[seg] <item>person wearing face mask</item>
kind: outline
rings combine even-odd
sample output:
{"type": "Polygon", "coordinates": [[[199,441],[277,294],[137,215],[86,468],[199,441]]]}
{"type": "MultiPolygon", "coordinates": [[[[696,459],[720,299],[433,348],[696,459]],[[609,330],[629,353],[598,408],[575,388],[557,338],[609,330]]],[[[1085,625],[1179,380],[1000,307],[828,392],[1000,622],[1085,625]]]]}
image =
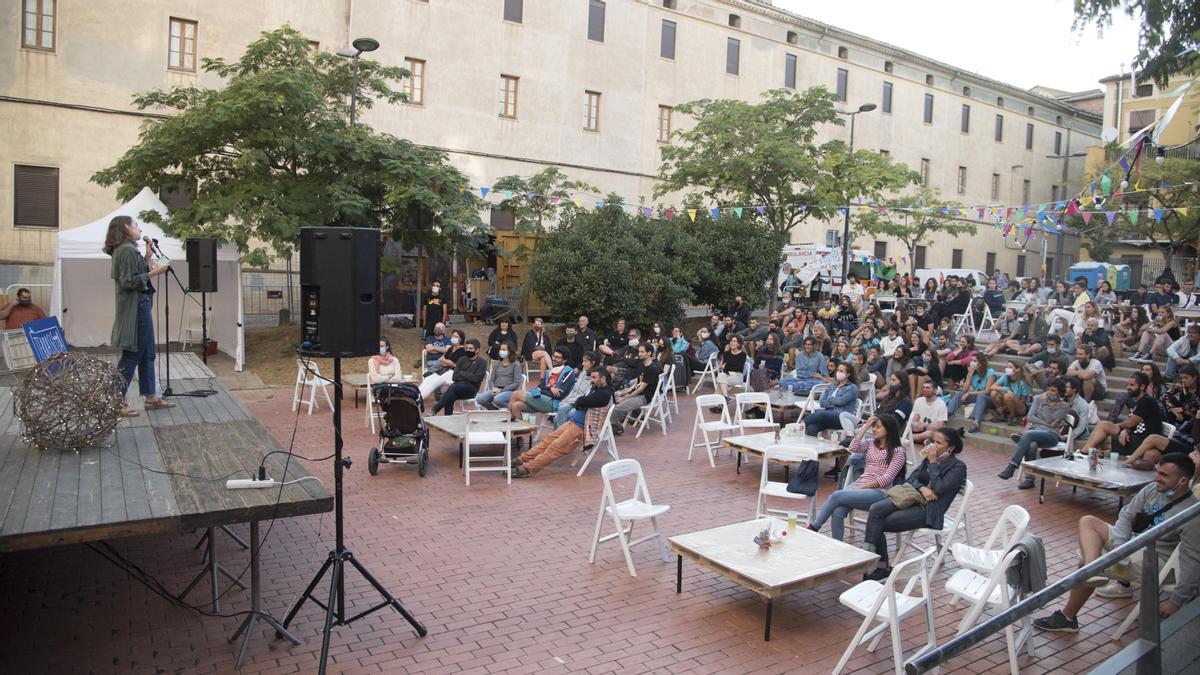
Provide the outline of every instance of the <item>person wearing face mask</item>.
{"type": "Polygon", "coordinates": [[[491,370],[487,388],[479,392],[475,399],[476,403],[481,407],[488,410],[497,410],[507,407],[510,399],[514,392],[518,390],[521,384],[523,370],[521,365],[515,358],[515,349],[507,343],[501,343],[497,352],[497,356],[492,362],[491,370]]]}
{"type": "Polygon", "coordinates": [[[577,399],[590,393],[592,385],[591,377],[585,375],[596,368],[599,363],[599,355],[594,352],[587,352],[582,357],[580,373],[576,379],[572,390],[562,399],[555,414],[554,423],[556,430],[569,420],[574,409],[574,404],[577,399]]]}
{"type": "Polygon", "coordinates": [[[616,375],[610,379],[616,389],[622,388],[624,384],[636,377],[641,368],[641,359],[639,355],[639,347],[641,342],[639,329],[629,329],[625,345],[616,355],[611,364],[616,368],[616,375]]]}
{"type": "Polygon", "coordinates": [[[458,362],[466,354],[466,341],[465,334],[456,328],[450,332],[449,345],[429,372],[418,385],[423,399],[427,399],[436,392],[453,381],[454,370],[458,362]]]}
{"type": "Polygon", "coordinates": [[[585,351],[583,346],[578,340],[576,324],[567,324],[564,329],[564,336],[555,344],[555,350],[561,349],[565,349],[568,354],[567,364],[573,368],[578,369],[582,361],[582,358],[585,351]]]}
{"type": "MultiPolygon", "coordinates": [[[[1129,541],[1144,530],[1159,524],[1197,503],[1188,486],[1195,473],[1195,463],[1189,456],[1181,453],[1171,453],[1163,456],[1155,466],[1155,480],[1142,488],[1121,510],[1114,525],[1090,515],[1083,516],[1078,523],[1078,541],[1081,554],[1080,567],[1086,565],[1129,541]]],[[[1103,597],[1127,597],[1133,594],[1127,580],[1142,578],[1141,561],[1143,556],[1139,552],[1126,560],[1124,579],[1115,578],[1116,565],[1105,571],[1106,576],[1094,577],[1071,590],[1063,608],[1034,621],[1032,625],[1041,630],[1063,632],[1079,632],[1079,613],[1094,591],[1103,597]]],[[[1196,529],[1184,527],[1165,534],[1154,543],[1160,566],[1164,566],[1171,554],[1181,542],[1181,533],[1196,529]]],[[[1168,616],[1178,609],[1184,599],[1172,593],[1166,601],[1159,602],[1160,616],[1168,616]]],[[[1194,596],[1195,576],[1190,575],[1191,591],[1194,596]]]]}
{"type": "Polygon", "coordinates": [[[368,361],[368,383],[372,385],[379,383],[400,381],[402,377],[402,370],[398,359],[393,355],[390,341],[385,337],[381,337],[379,341],[379,355],[373,355],[368,361]]]}
{"type": "Polygon", "coordinates": [[[429,327],[445,320],[445,316],[444,306],[445,300],[441,295],[440,281],[433,281],[430,291],[422,300],[421,313],[421,325],[423,330],[427,335],[429,327]]]}
{"type": "Polygon", "coordinates": [[[1065,373],[1070,362],[1068,355],[1061,347],[1061,339],[1057,336],[1051,335],[1046,337],[1046,348],[1031,355],[1024,367],[1034,382],[1041,386],[1046,380],[1046,376],[1051,363],[1058,363],[1058,373],[1065,373]]]}
{"type": "Polygon", "coordinates": [[[431,410],[431,415],[436,415],[440,411],[447,415],[454,413],[454,405],[456,401],[475,398],[487,371],[487,360],[480,353],[480,342],[473,338],[466,341],[463,355],[459,357],[454,366],[451,382],[446,388],[440,399],[431,410]]]}
{"type": "Polygon", "coordinates": [[[444,324],[440,322],[434,324],[432,331],[425,339],[424,354],[424,368],[427,375],[435,372],[440,369],[440,362],[442,358],[451,347],[450,336],[446,334],[444,324]]]}
{"type": "Polygon", "coordinates": [[[947,415],[952,417],[964,401],[968,404],[974,404],[974,409],[972,414],[973,420],[968,432],[973,433],[978,431],[988,409],[995,406],[989,392],[998,378],[998,374],[989,366],[987,357],[981,353],[976,353],[961,384],[959,389],[952,392],[947,403],[947,415]]]}
{"type": "MultiPolygon", "coordinates": [[[[1070,421],[1072,408],[1065,399],[1065,383],[1061,380],[1054,380],[1049,383],[1046,392],[1034,397],[1026,418],[1028,425],[1021,433],[1015,433],[1010,436],[1017,444],[1011,460],[997,476],[1006,481],[1013,477],[1023,461],[1032,461],[1037,459],[1038,450],[1054,448],[1062,439],[1060,432],[1070,421]]],[[[1035,481],[1032,475],[1025,475],[1019,485],[1019,489],[1029,489],[1035,487],[1035,481]]]]}
{"type": "Polygon", "coordinates": [[[7,330],[21,329],[27,323],[46,318],[45,312],[37,305],[32,303],[30,290],[26,288],[19,288],[15,300],[10,301],[0,309],[0,319],[4,319],[7,330]]]}
{"type": "Polygon", "coordinates": [[[517,339],[509,319],[503,318],[498,321],[497,327],[491,331],[487,340],[487,356],[493,360],[499,359],[499,353],[502,346],[506,344],[515,362],[516,358],[517,339]]]}
{"type": "Polygon", "coordinates": [[[820,397],[820,409],[811,412],[804,418],[806,435],[816,437],[819,433],[828,429],[842,429],[840,414],[854,412],[858,394],[857,380],[851,362],[839,363],[834,373],[834,383],[829,385],[820,397]]]}

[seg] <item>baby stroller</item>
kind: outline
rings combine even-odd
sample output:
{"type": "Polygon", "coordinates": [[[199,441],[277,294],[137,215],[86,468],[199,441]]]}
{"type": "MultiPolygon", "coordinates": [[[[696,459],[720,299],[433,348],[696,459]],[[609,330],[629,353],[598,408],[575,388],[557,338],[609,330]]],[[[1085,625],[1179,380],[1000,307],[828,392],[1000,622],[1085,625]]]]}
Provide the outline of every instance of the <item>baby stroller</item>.
{"type": "Polygon", "coordinates": [[[423,420],[423,403],[418,386],[408,383],[383,383],[376,385],[373,393],[382,415],[380,430],[380,447],[371,449],[368,458],[368,470],[371,475],[377,475],[380,463],[418,464],[418,474],[423,477],[427,474],[429,434],[423,420]]]}

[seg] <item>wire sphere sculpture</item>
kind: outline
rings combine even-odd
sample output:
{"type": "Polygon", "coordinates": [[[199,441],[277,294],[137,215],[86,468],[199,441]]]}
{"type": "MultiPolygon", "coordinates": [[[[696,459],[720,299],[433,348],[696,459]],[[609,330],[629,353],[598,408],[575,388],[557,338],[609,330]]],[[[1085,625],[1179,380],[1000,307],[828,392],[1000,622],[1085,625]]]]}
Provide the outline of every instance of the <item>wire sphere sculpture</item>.
{"type": "Polygon", "coordinates": [[[121,419],[124,406],[125,381],[115,366],[107,361],[81,352],[61,352],[41,362],[22,381],[16,392],[16,415],[21,424],[21,436],[24,441],[39,449],[79,450],[100,443],[112,433],[121,419]]]}

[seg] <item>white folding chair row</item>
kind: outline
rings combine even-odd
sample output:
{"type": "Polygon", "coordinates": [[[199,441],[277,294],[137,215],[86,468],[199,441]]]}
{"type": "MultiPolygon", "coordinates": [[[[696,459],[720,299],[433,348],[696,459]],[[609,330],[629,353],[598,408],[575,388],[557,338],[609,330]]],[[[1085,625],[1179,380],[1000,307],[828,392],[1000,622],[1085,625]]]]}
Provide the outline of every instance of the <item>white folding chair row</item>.
{"type": "Polygon", "coordinates": [[[976,547],[964,542],[955,542],[950,545],[950,552],[954,559],[961,567],[984,573],[991,571],[1024,534],[1030,519],[1029,513],[1022,507],[1015,505],[1009,505],[1005,509],[982,547],[976,547]]]}
{"type": "Polygon", "coordinates": [[[952,516],[948,514],[944,516],[942,529],[922,528],[912,531],[896,533],[897,547],[896,558],[901,559],[906,548],[910,545],[914,536],[923,533],[933,534],[937,548],[937,553],[930,574],[936,574],[946,554],[961,532],[969,545],[975,545],[969,518],[969,510],[974,489],[973,481],[967,480],[959,494],[952,516]]]}
{"type": "Polygon", "coordinates": [[[654,504],[651,500],[640,464],[633,458],[608,462],[601,467],[603,493],[588,563],[594,564],[598,544],[615,539],[619,540],[630,576],[637,576],[631,553],[632,546],[653,539],[657,540],[661,558],[665,562],[669,560],[665,539],[657,518],[670,510],[670,505],[654,504]],[[613,483],[631,475],[635,481],[632,497],[618,502],[614,492],[613,483]],[[640,520],[650,520],[653,529],[649,534],[631,542],[634,523],[640,520]],[[602,526],[607,515],[614,525],[614,531],[602,536],[602,526]]]}
{"type": "Polygon", "coordinates": [[[688,461],[692,460],[694,448],[703,447],[707,453],[711,467],[715,468],[715,452],[720,443],[723,434],[740,430],[740,426],[731,421],[725,397],[719,394],[700,395],[695,398],[696,412],[691,440],[689,446],[688,461]],[[720,407],[719,416],[714,420],[707,419],[706,412],[710,407],[720,407]],[[698,445],[696,441],[698,432],[704,440],[698,445]],[[715,433],[715,438],[709,436],[715,433]]]}
{"type": "Polygon", "coordinates": [[[692,395],[697,391],[707,378],[712,384],[714,391],[718,391],[718,385],[716,375],[718,365],[717,354],[713,353],[707,361],[704,368],[700,373],[696,383],[686,390],[688,394],[692,395]]]}
{"type": "Polygon", "coordinates": [[[786,516],[792,509],[769,508],[767,504],[768,499],[785,499],[793,501],[808,501],[808,509],[802,520],[806,525],[815,518],[817,494],[810,496],[800,493],[794,493],[787,490],[788,482],[769,481],[769,469],[771,461],[790,463],[796,463],[806,461],[817,461],[819,457],[816,449],[789,445],[771,445],[764,451],[760,478],[760,483],[756,505],[756,519],[772,515],[786,516]]]}
{"type": "MultiPolygon", "coordinates": [[[[1160,590],[1164,586],[1169,578],[1173,578],[1177,584],[1180,579],[1181,567],[1179,557],[1181,547],[1177,545],[1165,564],[1160,570],[1159,577],[1160,590]]],[[[1134,621],[1138,620],[1140,609],[1140,599],[1130,609],[1125,618],[1113,633],[1112,640],[1117,642],[1131,626],[1134,621]]],[[[1142,555],[1138,553],[1134,555],[1142,555]]]]}
{"type": "Polygon", "coordinates": [[[511,485],[512,445],[512,420],[508,411],[470,411],[466,413],[465,430],[463,441],[463,468],[466,486],[470,486],[472,472],[497,471],[505,474],[507,483],[511,485]],[[503,446],[503,455],[480,455],[472,453],[480,446],[493,447],[503,446]],[[472,466],[481,463],[485,466],[472,466]]]}
{"type": "Polygon", "coordinates": [[[577,478],[581,476],[602,446],[608,453],[612,460],[620,460],[611,423],[613,411],[611,404],[607,409],[598,439],[594,439],[593,446],[579,454],[572,460],[571,467],[575,466],[581,457],[586,459],[577,474],[577,478]]]}
{"type": "Polygon", "coordinates": [[[331,411],[333,411],[333,402],[328,390],[329,382],[321,376],[319,367],[316,363],[297,359],[298,370],[294,389],[292,411],[298,410],[299,406],[307,403],[309,416],[313,413],[318,393],[325,399],[331,411]],[[306,387],[309,391],[307,401],[304,396],[306,387]]]}
{"type": "Polygon", "coordinates": [[[952,316],[953,331],[955,335],[974,335],[978,333],[974,321],[973,312],[971,306],[973,302],[968,305],[967,311],[962,314],[956,314],[952,316]]]}
{"type": "Polygon", "coordinates": [[[670,412],[665,400],[666,379],[669,379],[672,366],[668,365],[660,375],[658,383],[648,403],[639,408],[636,413],[635,422],[638,427],[635,437],[639,437],[651,421],[659,424],[663,435],[666,435],[667,424],[670,419],[670,412]]]}

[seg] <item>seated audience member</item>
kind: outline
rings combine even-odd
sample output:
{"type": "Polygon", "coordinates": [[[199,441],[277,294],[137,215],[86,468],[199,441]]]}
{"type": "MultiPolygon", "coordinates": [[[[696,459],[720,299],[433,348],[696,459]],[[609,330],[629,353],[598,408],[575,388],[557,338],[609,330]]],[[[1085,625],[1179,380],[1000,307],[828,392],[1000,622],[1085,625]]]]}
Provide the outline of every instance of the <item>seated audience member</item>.
{"type": "MultiPolygon", "coordinates": [[[[650,345],[643,343],[638,345],[641,368],[633,385],[616,394],[613,412],[613,432],[618,435],[623,434],[627,415],[648,404],[652,398],[658,386],[658,381],[661,374],[655,362],[653,351],[650,345]]],[[[741,340],[733,335],[733,340],[741,340]]]]}
{"type": "Polygon", "coordinates": [[[458,400],[472,399],[478,394],[480,386],[487,372],[487,360],[479,355],[480,343],[476,338],[466,340],[464,353],[457,361],[454,367],[451,382],[446,388],[440,399],[431,410],[430,415],[436,415],[441,410],[446,415],[453,414],[454,403],[458,400]]]}
{"type": "Polygon", "coordinates": [[[725,316],[722,320],[722,330],[719,335],[723,345],[728,345],[729,341],[745,328],[745,325],[738,322],[731,316],[725,316]]]}
{"type": "Polygon", "coordinates": [[[617,319],[613,332],[598,345],[598,349],[605,359],[606,364],[612,364],[620,355],[626,346],[628,338],[625,319],[617,319]]]}
{"type": "Polygon", "coordinates": [[[921,396],[913,402],[912,414],[913,418],[911,430],[914,443],[923,443],[933,438],[934,432],[942,427],[949,418],[946,404],[936,394],[936,388],[932,380],[925,380],[921,386],[921,396]]]}
{"type": "Polygon", "coordinates": [[[893,321],[888,321],[886,328],[886,334],[879,339],[880,353],[883,355],[891,356],[898,347],[904,346],[905,342],[904,338],[900,333],[898,325],[893,321]]]}
{"type": "Polygon", "coordinates": [[[1022,324],[1017,315],[1015,309],[1007,308],[995,323],[998,338],[987,346],[985,353],[990,357],[1003,352],[1008,353],[1016,353],[1021,346],[1020,339],[1022,324]]]}
{"type": "Polygon", "coordinates": [[[539,384],[528,390],[514,392],[509,399],[508,409],[513,420],[518,420],[526,410],[537,413],[551,413],[556,412],[560,401],[571,391],[578,373],[566,363],[569,355],[565,349],[556,349],[551,356],[551,367],[546,369],[539,384]]]}
{"type": "MultiPolygon", "coordinates": [[[[1144,487],[1121,509],[1115,524],[1111,525],[1093,515],[1085,515],[1079,520],[1078,533],[1081,567],[1124,544],[1140,533],[1134,529],[1137,515],[1149,516],[1149,526],[1157,525],[1196,503],[1188,486],[1195,472],[1195,462],[1185,454],[1171,453],[1163,456],[1156,465],[1154,482],[1144,487]]],[[[1109,579],[1100,575],[1072,589],[1063,608],[1034,621],[1034,627],[1045,631],[1077,632],[1079,628],[1078,615],[1094,591],[1109,579]]],[[[1186,526],[1164,535],[1154,543],[1160,566],[1164,566],[1174,549],[1181,544],[1181,533],[1192,534],[1195,526],[1186,526]]],[[[1159,605],[1160,616],[1169,616],[1191,597],[1177,595],[1177,591],[1159,605]]],[[[1100,591],[1101,596],[1118,597],[1131,595],[1128,586],[1121,587],[1120,580],[1114,579],[1100,591]]],[[[1141,579],[1141,552],[1128,559],[1128,579],[1141,579]]],[[[1195,561],[1190,561],[1189,572],[1185,593],[1195,597],[1195,561]]]]}
{"type": "Polygon", "coordinates": [[[749,326],[736,334],[748,343],[759,341],[764,339],[768,333],[768,326],[760,323],[757,318],[751,317],[749,321],[749,326]]]}
{"type": "Polygon", "coordinates": [[[439,322],[434,325],[432,333],[425,337],[423,355],[425,373],[440,371],[440,362],[443,356],[451,347],[451,337],[445,333],[445,323],[439,322]]]}
{"type": "Polygon", "coordinates": [[[818,322],[813,325],[812,337],[816,340],[816,349],[828,358],[831,357],[833,349],[833,343],[828,333],[826,326],[818,322]]]}
{"type": "Polygon", "coordinates": [[[1185,335],[1170,344],[1167,348],[1167,360],[1165,374],[1166,380],[1174,381],[1176,374],[1182,366],[1195,365],[1200,364],[1200,324],[1188,324],[1185,335]]]}
{"type": "Polygon", "coordinates": [[[931,311],[936,320],[940,321],[944,318],[950,320],[953,316],[966,313],[970,305],[971,297],[970,293],[961,287],[957,281],[947,280],[947,292],[943,300],[934,304],[931,311]]]}
{"type": "Polygon", "coordinates": [[[1142,327],[1137,352],[1130,359],[1136,361],[1153,361],[1156,357],[1166,357],[1166,347],[1181,337],[1178,322],[1174,316],[1173,310],[1168,306],[1163,306],[1157,312],[1155,320],[1142,327]]]}
{"type": "Polygon", "coordinates": [[[1093,350],[1093,354],[1103,365],[1108,370],[1116,367],[1115,355],[1112,347],[1111,338],[1106,330],[1100,327],[1098,318],[1092,317],[1086,320],[1085,327],[1076,345],[1089,345],[1093,350]]]}
{"type": "Polygon", "coordinates": [[[931,302],[937,299],[938,291],[938,285],[937,280],[930,276],[925,282],[922,290],[920,294],[920,298],[926,301],[931,302]]]}
{"type": "MultiPolygon", "coordinates": [[[[1058,303],[1060,307],[1053,309],[1050,313],[1051,330],[1057,334],[1061,331],[1055,329],[1057,325],[1064,326],[1063,330],[1070,330],[1078,313],[1082,311],[1083,306],[1091,300],[1086,291],[1086,284],[1080,285],[1077,281],[1066,294],[1060,297],[1058,303]]],[[[1064,282],[1059,282],[1058,286],[1065,288],[1064,282]]]]}
{"type": "Polygon", "coordinates": [[[976,353],[973,336],[963,335],[958,338],[957,347],[946,354],[945,360],[946,364],[943,371],[943,378],[953,381],[961,381],[966,377],[968,368],[976,353]]]}
{"type": "Polygon", "coordinates": [[[419,385],[419,389],[423,399],[427,399],[442,387],[452,383],[454,375],[453,371],[460,358],[465,355],[465,335],[461,330],[455,329],[450,332],[449,346],[439,359],[437,363],[432,366],[430,373],[423,378],[419,385]]]}
{"type": "Polygon", "coordinates": [[[751,309],[741,294],[737,294],[735,297],[734,307],[730,308],[728,314],[733,317],[735,321],[743,327],[747,325],[750,319],[751,309]]]}
{"type": "Polygon", "coordinates": [[[778,380],[780,378],[783,366],[783,355],[779,352],[775,334],[767,334],[762,345],[755,353],[754,358],[753,369],[764,368],[772,374],[772,379],[778,380]]]}
{"type": "Polygon", "coordinates": [[[509,344],[508,349],[514,362],[516,360],[517,350],[517,339],[516,334],[512,329],[510,320],[507,318],[501,318],[498,322],[497,327],[492,330],[487,339],[487,354],[488,358],[494,361],[500,358],[499,353],[503,344],[509,344]]]}
{"type": "Polygon", "coordinates": [[[379,344],[379,354],[368,358],[368,382],[373,385],[380,383],[402,381],[402,370],[398,359],[394,356],[389,338],[380,337],[379,344]]]}
{"type": "Polygon", "coordinates": [[[1025,289],[1018,293],[1014,298],[1015,301],[1038,305],[1045,303],[1051,293],[1051,289],[1044,287],[1039,288],[1038,282],[1036,278],[1031,277],[1025,280],[1025,289]]]}
{"type": "Polygon", "coordinates": [[[889,360],[881,357],[880,352],[880,348],[875,345],[866,349],[865,366],[867,376],[874,375],[878,390],[883,388],[889,360]]]}
{"type": "Polygon", "coordinates": [[[949,399],[946,404],[948,417],[952,417],[962,404],[974,404],[974,409],[972,413],[973,422],[969,431],[973,432],[977,431],[984,418],[985,412],[994,405],[991,395],[991,388],[999,375],[989,367],[987,356],[981,353],[976,353],[973,357],[966,376],[957,390],[949,393],[949,399]]]}
{"type": "Polygon", "coordinates": [[[841,429],[842,425],[840,417],[840,413],[854,413],[858,396],[858,388],[852,364],[848,362],[837,364],[833,381],[820,396],[820,409],[811,412],[803,419],[807,436],[816,437],[820,432],[830,429],[841,429]]]}
{"type": "Polygon", "coordinates": [[[1046,337],[1046,348],[1030,355],[1029,359],[1023,366],[1035,383],[1041,383],[1047,380],[1049,370],[1052,364],[1058,365],[1058,375],[1065,374],[1070,361],[1068,354],[1060,348],[1060,336],[1050,335],[1046,337]]]}
{"type": "Polygon", "coordinates": [[[827,360],[824,354],[816,349],[816,340],[812,337],[806,337],[803,342],[802,351],[796,354],[795,361],[795,368],[788,378],[781,379],[780,386],[784,388],[791,387],[796,394],[807,394],[815,386],[827,381],[827,360]]]}
{"type": "Polygon", "coordinates": [[[1032,354],[1041,351],[1049,338],[1049,327],[1043,314],[1037,306],[1030,304],[1025,309],[1022,332],[1019,339],[1020,345],[1016,353],[1023,356],[1032,354]]]}
{"type": "Polygon", "coordinates": [[[665,349],[669,349],[668,341],[669,337],[662,322],[654,322],[650,333],[646,342],[652,345],[656,354],[665,349]]]}
{"type": "Polygon", "coordinates": [[[18,288],[15,300],[11,300],[0,309],[0,319],[5,319],[5,326],[7,330],[21,329],[27,323],[48,317],[43,309],[32,302],[30,289],[26,288],[18,288]]]}
{"type": "Polygon", "coordinates": [[[1157,313],[1161,308],[1172,307],[1178,302],[1178,297],[1170,286],[1160,279],[1155,281],[1155,289],[1147,296],[1147,302],[1152,313],[1157,313]]]}
{"type": "Polygon", "coordinates": [[[589,393],[592,385],[591,378],[584,375],[590,372],[599,365],[599,355],[595,352],[586,352],[581,361],[581,368],[571,391],[561,400],[555,415],[555,428],[562,426],[569,419],[577,399],[589,393]]]}
{"type": "Polygon", "coordinates": [[[1075,350],[1076,358],[1068,367],[1066,375],[1080,379],[1083,385],[1083,396],[1090,401],[1099,401],[1103,400],[1107,390],[1106,374],[1102,363],[1094,357],[1091,346],[1081,345],[1075,350]]]}
{"type": "Polygon", "coordinates": [[[890,574],[889,549],[885,534],[928,528],[937,529],[944,526],[944,518],[967,480],[967,466],[958,456],[963,448],[963,438],[954,428],[940,428],[933,432],[932,443],[926,445],[922,452],[923,460],[908,476],[903,483],[917,490],[916,503],[900,509],[889,498],[878,501],[869,506],[863,539],[866,546],[880,556],[876,570],[863,576],[865,580],[883,581],[890,574]]]}
{"type": "MultiPolygon", "coordinates": [[[[1146,395],[1155,400],[1161,400],[1167,391],[1167,386],[1156,363],[1141,363],[1139,370],[1149,379],[1149,384],[1146,390],[1146,395]]],[[[1132,409],[1137,398],[1122,390],[1106,417],[1107,421],[1118,422],[1123,418],[1125,409],[1132,409]]]]}
{"type": "Polygon", "coordinates": [[[1005,367],[1003,372],[989,388],[989,394],[1001,420],[1013,425],[1019,425],[1021,420],[1025,416],[1032,397],[1032,385],[1025,370],[1009,362],[1005,367]]]}
{"type": "Polygon", "coordinates": [[[1185,279],[1181,288],[1176,294],[1177,298],[1176,309],[1195,308],[1198,302],[1196,287],[1193,279],[1185,279]]]}
{"type": "Polygon", "coordinates": [[[864,457],[865,471],[845,488],[834,492],[827,498],[818,515],[807,527],[814,532],[819,531],[825,522],[831,520],[831,536],[841,542],[844,537],[844,520],[851,509],[865,510],[881,499],[886,499],[884,491],[891,487],[905,464],[905,451],[900,439],[902,423],[894,415],[883,413],[869,418],[856,433],[849,446],[852,456],[864,457]]]}
{"type": "Polygon", "coordinates": [[[744,343],[740,337],[732,335],[725,349],[719,356],[717,381],[719,393],[729,399],[729,387],[745,384],[745,374],[748,355],[744,349],[744,343]]]}
{"type": "Polygon", "coordinates": [[[1097,305],[1102,306],[1115,304],[1119,303],[1116,295],[1108,281],[1101,281],[1098,285],[1095,295],[1092,299],[1097,305]]]}
{"type": "Polygon", "coordinates": [[[569,419],[514,460],[512,474],[513,478],[526,478],[535,474],[557,459],[572,452],[582,444],[586,449],[599,440],[606,411],[614,396],[608,382],[608,372],[602,368],[594,368],[586,374],[589,381],[589,392],[574,401],[569,419]]]}
{"type": "Polygon", "coordinates": [[[908,379],[901,373],[894,373],[887,377],[887,387],[885,396],[878,401],[877,414],[888,413],[895,415],[900,421],[902,427],[907,424],[912,412],[913,403],[908,386],[908,379]]]}
{"type": "Polygon", "coordinates": [[[1125,352],[1137,352],[1136,346],[1140,338],[1142,329],[1149,320],[1143,306],[1139,305],[1120,309],[1119,320],[1112,328],[1112,334],[1116,340],[1114,346],[1118,353],[1125,352]]]}
{"type": "Polygon", "coordinates": [[[577,334],[577,326],[572,324],[567,324],[564,328],[564,336],[555,344],[555,351],[561,348],[566,350],[568,354],[567,365],[577,370],[580,368],[585,350],[583,345],[579,342],[577,334]]]}
{"type": "MultiPolygon", "coordinates": [[[[1072,407],[1065,401],[1065,383],[1061,380],[1054,380],[1048,383],[1047,391],[1034,397],[1026,418],[1028,425],[1022,432],[1012,434],[1012,439],[1018,444],[1010,461],[997,476],[1004,480],[1012,478],[1022,462],[1036,460],[1038,449],[1053,449],[1063,438],[1059,432],[1071,422],[1072,407]]],[[[1025,475],[1019,485],[1019,489],[1028,489],[1035,486],[1033,475],[1025,475]]]]}
{"type": "Polygon", "coordinates": [[[1147,437],[1153,434],[1162,435],[1162,412],[1158,402],[1145,394],[1150,381],[1144,373],[1137,372],[1128,378],[1126,389],[1134,401],[1130,415],[1123,422],[1115,423],[1102,420],[1095,428],[1084,445],[1085,454],[1091,450],[1101,448],[1102,444],[1111,437],[1113,451],[1119,455],[1131,455],[1147,437]]]}
{"type": "Polygon", "coordinates": [[[839,331],[844,333],[848,333],[856,329],[858,325],[858,314],[850,297],[843,295],[838,303],[836,313],[833,317],[832,322],[835,331],[839,331]]]}
{"type": "Polygon", "coordinates": [[[686,355],[692,348],[691,344],[685,336],[681,326],[674,326],[671,331],[671,335],[669,340],[672,353],[680,355],[686,355]]]}
{"type": "Polygon", "coordinates": [[[1090,417],[1092,406],[1082,395],[1082,385],[1078,378],[1064,376],[1060,377],[1064,384],[1064,401],[1070,405],[1075,413],[1076,423],[1073,428],[1075,439],[1086,437],[1090,431],[1090,417]]]}
{"type": "Polygon", "coordinates": [[[828,360],[831,376],[834,367],[838,364],[844,362],[849,363],[853,363],[853,353],[848,342],[844,339],[839,339],[835,345],[834,351],[828,360]]]}
{"type": "Polygon", "coordinates": [[[516,353],[514,345],[502,342],[496,359],[492,361],[491,372],[487,389],[479,392],[475,399],[479,406],[488,410],[498,410],[502,408],[506,408],[513,393],[519,390],[522,381],[523,369],[521,364],[515,360],[516,353]]]}
{"type": "Polygon", "coordinates": [[[526,334],[522,342],[521,355],[529,369],[539,369],[545,372],[552,368],[551,345],[549,337],[545,332],[542,318],[534,318],[532,327],[526,334]]]}
{"type": "Polygon", "coordinates": [[[620,389],[628,382],[635,378],[641,367],[640,348],[641,344],[640,333],[637,329],[628,329],[625,347],[611,359],[610,364],[615,368],[610,368],[610,380],[614,385],[614,389],[620,389]]]}
{"type": "Polygon", "coordinates": [[[699,345],[694,357],[689,357],[689,361],[694,372],[702,372],[707,366],[710,359],[715,359],[719,354],[721,350],[712,335],[708,327],[702,327],[698,332],[697,336],[699,345]]]}
{"type": "Polygon", "coordinates": [[[589,327],[590,321],[586,315],[579,315],[577,322],[577,339],[579,343],[583,348],[585,352],[594,352],[597,348],[597,337],[594,331],[589,327]]]}
{"type": "Polygon", "coordinates": [[[998,318],[1004,314],[1006,300],[1001,289],[999,289],[997,279],[993,278],[987,281],[986,288],[982,296],[983,301],[993,318],[998,318]]]}
{"type": "Polygon", "coordinates": [[[884,373],[885,379],[890,378],[893,374],[898,375],[903,379],[908,380],[908,376],[907,371],[912,363],[911,353],[907,346],[898,346],[890,355],[884,373]]]}
{"type": "Polygon", "coordinates": [[[1200,408],[1200,371],[1193,365],[1181,366],[1178,372],[1177,382],[1170,386],[1162,397],[1163,406],[1166,414],[1164,419],[1179,428],[1187,426],[1189,433],[1200,408]]]}

